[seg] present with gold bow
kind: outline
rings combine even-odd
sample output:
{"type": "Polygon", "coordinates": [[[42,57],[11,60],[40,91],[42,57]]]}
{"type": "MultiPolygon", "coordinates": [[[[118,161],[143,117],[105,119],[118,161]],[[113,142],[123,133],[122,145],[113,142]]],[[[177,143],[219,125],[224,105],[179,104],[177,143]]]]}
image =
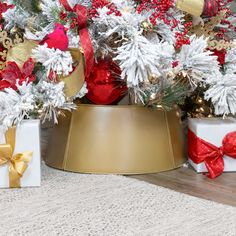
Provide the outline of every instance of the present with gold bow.
{"type": "Polygon", "coordinates": [[[208,172],[207,176],[213,179],[220,175],[224,172],[232,172],[236,171],[236,118],[210,118],[194,119],[189,119],[188,144],[188,151],[189,161],[193,168],[199,173],[208,172]]]}
{"type": "Polygon", "coordinates": [[[0,133],[0,188],[10,188],[31,187],[35,187],[40,186],[41,175],[40,166],[40,120],[26,120],[16,127],[9,128],[5,133],[0,133]]]}

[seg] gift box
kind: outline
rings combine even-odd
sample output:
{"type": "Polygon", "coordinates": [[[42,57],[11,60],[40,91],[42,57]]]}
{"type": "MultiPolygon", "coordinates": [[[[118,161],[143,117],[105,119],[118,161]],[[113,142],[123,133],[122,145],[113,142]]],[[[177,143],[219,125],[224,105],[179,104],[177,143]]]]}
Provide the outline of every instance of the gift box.
{"type": "Polygon", "coordinates": [[[236,171],[236,118],[211,118],[193,119],[189,119],[188,144],[189,162],[194,169],[199,173],[205,172],[209,172],[209,177],[214,178],[221,174],[223,172],[231,172],[236,171]]]}
{"type": "Polygon", "coordinates": [[[4,133],[0,131],[0,188],[32,187],[36,187],[40,186],[41,178],[41,172],[40,137],[40,120],[26,120],[16,127],[13,127],[4,133]]]}
{"type": "Polygon", "coordinates": [[[184,142],[182,128],[180,121],[175,112],[168,112],[146,108],[142,106],[130,105],[103,106],[97,105],[83,105],[79,104],[78,110],[60,117],[59,122],[54,128],[49,139],[47,152],[45,158],[46,165],[67,171],[85,173],[114,174],[133,174],[154,173],[174,169],[180,167],[186,160],[183,146],[184,142]]]}

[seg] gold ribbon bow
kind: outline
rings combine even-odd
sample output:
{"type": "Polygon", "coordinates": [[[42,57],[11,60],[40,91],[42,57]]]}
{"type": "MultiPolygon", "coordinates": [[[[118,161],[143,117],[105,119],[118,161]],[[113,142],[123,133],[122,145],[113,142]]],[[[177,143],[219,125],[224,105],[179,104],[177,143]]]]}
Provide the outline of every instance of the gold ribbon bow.
{"type": "Polygon", "coordinates": [[[14,155],[15,143],[16,131],[16,127],[12,127],[5,133],[6,143],[7,144],[4,144],[0,145],[0,166],[7,164],[9,164],[9,187],[12,188],[19,188],[21,187],[20,182],[20,178],[21,178],[28,167],[28,163],[31,161],[33,153],[32,152],[28,152],[20,153],[14,155]]]}

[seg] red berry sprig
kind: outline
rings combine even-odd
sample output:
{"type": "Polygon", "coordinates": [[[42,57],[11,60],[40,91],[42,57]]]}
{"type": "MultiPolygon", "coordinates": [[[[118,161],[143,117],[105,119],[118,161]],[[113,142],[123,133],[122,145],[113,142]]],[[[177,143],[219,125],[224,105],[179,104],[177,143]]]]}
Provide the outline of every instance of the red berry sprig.
{"type": "Polygon", "coordinates": [[[92,1],[92,5],[91,7],[88,11],[89,18],[92,19],[92,18],[97,16],[97,10],[98,8],[102,8],[106,6],[109,10],[110,11],[106,14],[113,14],[113,12],[116,16],[120,16],[121,14],[117,9],[113,3],[111,3],[107,0],[94,0],[92,1]]]}
{"type": "Polygon", "coordinates": [[[63,11],[59,13],[59,15],[60,19],[64,21],[68,16],[67,12],[63,11]]]}
{"type": "Polygon", "coordinates": [[[234,14],[229,7],[229,4],[234,1],[232,0],[218,0],[218,10],[221,11],[223,10],[226,11],[226,17],[221,22],[222,25],[224,25],[224,28],[221,28],[217,30],[217,34],[216,35],[218,39],[222,39],[226,40],[229,38],[226,35],[228,31],[228,30],[232,30],[236,31],[236,29],[232,23],[228,20],[229,17],[234,14]]]}
{"type": "Polygon", "coordinates": [[[141,13],[143,11],[147,11],[154,10],[154,12],[151,16],[150,18],[150,22],[154,25],[156,24],[157,19],[161,20],[166,24],[170,25],[171,23],[171,22],[166,14],[170,8],[174,6],[174,0],[141,0],[141,2],[138,6],[137,9],[138,13],[141,13]]]}
{"type": "Polygon", "coordinates": [[[182,32],[176,32],[175,37],[176,35],[176,48],[178,49],[182,47],[182,46],[187,44],[188,45],[190,44],[190,40],[188,36],[189,27],[193,26],[192,25],[192,22],[188,22],[184,24],[184,31],[182,32]]]}

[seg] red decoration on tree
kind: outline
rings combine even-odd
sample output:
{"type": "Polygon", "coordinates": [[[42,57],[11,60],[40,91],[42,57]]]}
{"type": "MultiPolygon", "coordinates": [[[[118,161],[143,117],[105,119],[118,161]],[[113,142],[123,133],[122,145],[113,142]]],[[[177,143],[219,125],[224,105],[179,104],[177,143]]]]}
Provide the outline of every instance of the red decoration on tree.
{"type": "Polygon", "coordinates": [[[179,65],[179,61],[174,61],[172,64],[172,68],[174,68],[178,66],[179,65]]]}
{"type": "Polygon", "coordinates": [[[17,81],[20,85],[24,82],[28,82],[27,83],[35,81],[36,77],[32,74],[35,66],[33,61],[31,57],[29,60],[25,62],[21,70],[18,65],[14,62],[8,62],[6,68],[2,71],[0,73],[0,90],[2,90],[6,88],[12,88],[16,90],[17,89],[16,87],[17,81]]]}
{"type": "Polygon", "coordinates": [[[185,44],[189,45],[190,44],[190,40],[188,36],[189,31],[189,27],[193,26],[192,25],[192,22],[188,22],[184,24],[184,31],[182,32],[176,32],[175,37],[176,35],[176,48],[178,49],[180,48],[185,44]]]}
{"type": "Polygon", "coordinates": [[[14,8],[14,5],[9,5],[6,3],[0,3],[0,20],[2,20],[2,14],[4,13],[9,9],[14,8]]]}
{"type": "MultiPolygon", "coordinates": [[[[4,53],[3,52],[7,49],[4,48],[2,43],[0,43],[0,54],[1,52],[3,56],[4,53]]],[[[2,56],[0,56],[0,62],[5,62],[6,60],[7,59],[2,56]]]]}
{"type": "Polygon", "coordinates": [[[88,19],[87,13],[87,9],[85,6],[78,4],[76,4],[72,9],[71,7],[67,0],[59,0],[59,1],[67,11],[76,13],[76,17],[79,33],[81,45],[83,49],[84,53],[85,61],[86,66],[85,71],[86,76],[89,76],[93,68],[94,64],[94,55],[92,43],[89,32],[87,26],[87,17],[88,19]]]}
{"type": "Polygon", "coordinates": [[[54,31],[46,36],[39,44],[42,45],[46,43],[47,43],[48,48],[52,48],[57,49],[64,51],[68,49],[69,42],[68,37],[66,33],[67,29],[61,24],[57,23],[55,25],[54,31]]]}
{"type": "Polygon", "coordinates": [[[153,10],[153,13],[150,18],[150,22],[154,25],[156,24],[156,20],[158,19],[163,20],[164,23],[168,25],[171,25],[172,22],[169,20],[167,14],[166,14],[171,7],[174,6],[174,0],[141,0],[139,5],[137,9],[138,12],[153,10]]]}
{"type": "Polygon", "coordinates": [[[67,12],[63,11],[62,10],[59,14],[59,16],[61,20],[65,20],[68,16],[67,12]]]}
{"type": "Polygon", "coordinates": [[[108,60],[101,60],[96,64],[95,65],[93,71],[90,76],[86,78],[87,85],[88,89],[88,92],[86,96],[90,101],[96,104],[102,105],[106,105],[113,104],[117,102],[126,94],[127,90],[127,88],[124,81],[123,82],[120,78],[121,71],[117,64],[112,61],[107,59],[108,60]]]}
{"type": "Polygon", "coordinates": [[[219,58],[217,59],[220,64],[220,65],[224,65],[225,64],[226,52],[227,54],[226,50],[214,50],[213,53],[213,55],[217,56],[219,58]]]}
{"type": "Polygon", "coordinates": [[[203,14],[202,14],[203,16],[212,17],[216,15],[218,13],[219,9],[219,5],[218,0],[205,0],[204,8],[203,10],[203,14]]]}
{"type": "Polygon", "coordinates": [[[94,0],[92,1],[92,5],[91,7],[88,11],[88,14],[90,19],[97,16],[98,12],[97,14],[97,9],[102,8],[106,6],[109,10],[108,14],[116,13],[115,14],[116,16],[120,16],[121,14],[117,9],[115,5],[108,0],[94,0]]]}

